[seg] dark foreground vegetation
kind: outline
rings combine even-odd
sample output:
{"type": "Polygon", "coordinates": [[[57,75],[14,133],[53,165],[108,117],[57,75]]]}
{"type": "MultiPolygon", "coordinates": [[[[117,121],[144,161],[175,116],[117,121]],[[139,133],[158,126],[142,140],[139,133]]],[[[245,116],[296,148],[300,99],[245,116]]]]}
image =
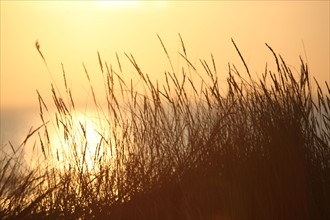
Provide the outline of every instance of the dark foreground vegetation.
{"type": "MultiPolygon", "coordinates": [[[[311,80],[307,65],[301,60],[300,74],[293,74],[282,58],[269,47],[277,66],[275,70],[266,70],[258,77],[252,76],[233,40],[234,45],[244,65],[244,71],[239,72],[234,65],[229,64],[227,82],[220,82],[213,56],[209,62],[199,60],[205,71],[202,75],[189,60],[183,43],[182,59],[186,62],[179,74],[169,70],[165,74],[165,84],[154,83],[140,69],[132,55],[126,55],[136,70],[140,78],[141,91],[122,79],[120,59],[117,72],[99,57],[106,95],[106,108],[102,107],[91,86],[95,107],[105,124],[100,124],[98,132],[100,138],[93,156],[87,159],[88,141],[85,125],[73,123],[75,105],[71,89],[67,87],[64,68],[63,73],[66,93],[63,97],[52,87],[53,100],[57,109],[53,125],[60,131],[63,140],[71,143],[71,153],[63,154],[59,146],[52,146],[45,117],[47,106],[39,94],[41,120],[44,124],[29,134],[39,135],[39,141],[42,154],[45,159],[38,167],[21,169],[20,154],[25,142],[18,148],[11,146],[13,152],[0,160],[0,219],[330,219],[330,91],[328,83],[322,91],[316,80],[311,80]],[[66,170],[53,165],[52,161],[66,161],[66,170]],[[77,140],[74,130],[77,125],[83,139],[77,140]],[[88,161],[92,161],[92,168],[88,168],[88,161]]],[[[161,42],[170,62],[167,51],[161,42]]]]}

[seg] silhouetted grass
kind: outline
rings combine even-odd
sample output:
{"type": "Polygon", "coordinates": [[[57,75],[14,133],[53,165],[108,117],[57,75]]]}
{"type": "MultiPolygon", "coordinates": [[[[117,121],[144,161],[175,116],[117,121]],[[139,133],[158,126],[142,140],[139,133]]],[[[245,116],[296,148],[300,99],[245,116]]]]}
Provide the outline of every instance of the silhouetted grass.
{"type": "MultiPolygon", "coordinates": [[[[233,40],[234,46],[243,62],[247,77],[238,71],[234,65],[228,64],[229,71],[226,83],[220,82],[213,56],[210,63],[200,60],[204,73],[198,72],[188,58],[184,44],[180,36],[183,52],[182,57],[189,66],[180,73],[165,71],[165,83],[152,82],[147,74],[143,73],[132,55],[125,55],[135,68],[143,85],[136,89],[131,81],[123,81],[121,63],[116,53],[120,74],[98,56],[106,94],[106,107],[101,105],[95,94],[91,83],[90,89],[97,114],[99,142],[92,149],[87,136],[87,124],[75,122],[76,109],[73,96],[67,84],[63,66],[65,90],[63,98],[52,84],[52,95],[56,110],[52,123],[63,143],[69,143],[70,151],[63,146],[53,146],[49,136],[49,124],[46,118],[47,106],[38,91],[42,125],[27,136],[38,133],[43,159],[37,168],[22,167],[20,152],[25,142],[18,148],[11,145],[12,153],[8,153],[0,160],[0,218],[5,219],[192,219],[309,219],[330,217],[330,88],[322,91],[316,79],[312,84],[306,63],[301,60],[300,76],[295,77],[282,58],[267,45],[274,56],[277,67],[276,71],[266,70],[260,77],[252,77],[240,51],[233,40]],[[312,96],[312,87],[316,89],[316,95],[312,96]],[[192,79],[199,77],[198,83],[192,79]],[[220,88],[228,88],[225,93],[220,88]]],[[[159,37],[171,67],[172,63],[163,43],[159,37]]],[[[84,65],[86,77],[90,81],[88,72],[84,65]]]]}

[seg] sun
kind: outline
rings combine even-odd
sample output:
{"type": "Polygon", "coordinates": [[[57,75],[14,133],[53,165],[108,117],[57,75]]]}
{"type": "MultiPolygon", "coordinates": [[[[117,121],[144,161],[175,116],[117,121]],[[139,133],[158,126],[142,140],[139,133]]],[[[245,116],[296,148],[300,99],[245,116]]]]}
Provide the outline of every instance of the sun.
{"type": "Polygon", "coordinates": [[[138,6],[140,2],[138,1],[113,1],[107,0],[109,1],[103,0],[105,1],[97,1],[97,7],[103,9],[123,9],[134,8],[138,6]]]}

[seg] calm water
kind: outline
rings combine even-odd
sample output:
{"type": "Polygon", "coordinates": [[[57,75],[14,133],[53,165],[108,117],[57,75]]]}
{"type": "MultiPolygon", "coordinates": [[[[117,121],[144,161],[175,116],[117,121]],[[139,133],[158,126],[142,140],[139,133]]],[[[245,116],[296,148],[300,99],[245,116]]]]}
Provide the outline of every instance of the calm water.
{"type": "Polygon", "coordinates": [[[9,140],[15,147],[23,142],[31,127],[34,129],[42,124],[41,120],[39,116],[38,110],[32,109],[1,109],[0,127],[1,132],[0,137],[0,146],[7,145],[9,140]]]}
{"type": "MultiPolygon", "coordinates": [[[[18,149],[29,133],[30,130],[36,128],[42,124],[41,120],[39,116],[38,110],[32,109],[1,109],[0,120],[0,132],[1,130],[0,139],[0,159],[11,157],[13,154],[12,148],[10,147],[9,142],[13,145],[14,149],[18,149]]],[[[38,140],[38,135],[36,134],[29,139],[23,149],[25,158],[23,159],[26,161],[33,157],[33,147],[34,143],[38,140]]]]}
{"type": "MultiPolygon", "coordinates": [[[[88,110],[90,111],[83,110],[85,111],[80,111],[74,112],[73,128],[69,131],[71,136],[69,140],[65,140],[63,127],[59,122],[59,129],[56,126],[55,112],[44,113],[44,118],[46,122],[49,121],[47,127],[49,134],[51,150],[55,159],[57,154],[62,155],[62,164],[65,159],[62,154],[70,154],[68,149],[72,148],[72,143],[78,143],[79,146],[84,146],[87,138],[88,150],[86,157],[93,157],[93,154],[98,143],[100,142],[101,134],[106,138],[108,129],[105,126],[109,126],[106,122],[98,117],[95,112],[88,110]],[[86,140],[84,137],[83,132],[85,132],[86,140]],[[81,130],[83,125],[84,131],[81,130]]],[[[0,159],[3,159],[7,155],[11,155],[13,152],[9,144],[9,140],[16,150],[26,138],[29,132],[41,126],[43,123],[39,115],[39,109],[17,109],[13,110],[1,109],[1,140],[0,159]]],[[[39,160],[44,158],[42,153],[38,132],[43,141],[45,141],[44,128],[42,128],[28,139],[27,143],[23,146],[25,161],[30,165],[30,161],[35,159],[39,160]]]]}
{"type": "MultiPolygon", "coordinates": [[[[15,109],[13,110],[1,109],[1,135],[0,146],[7,145],[9,140],[14,146],[19,145],[22,143],[31,129],[33,130],[37,128],[43,124],[43,123],[39,115],[39,109],[15,109]]],[[[91,110],[86,112],[79,112],[75,115],[78,120],[84,125],[86,125],[89,129],[91,121],[95,115],[94,116],[91,110]],[[85,121],[85,118],[91,120],[88,122],[85,121]]],[[[54,113],[50,112],[51,113],[44,113],[45,121],[49,121],[48,128],[52,127],[55,119],[50,119],[49,116],[54,117],[54,113]]],[[[96,120],[94,124],[98,123],[96,120]]],[[[41,129],[39,133],[42,133],[41,129]]],[[[76,125],[80,126],[79,124],[76,125]]]]}

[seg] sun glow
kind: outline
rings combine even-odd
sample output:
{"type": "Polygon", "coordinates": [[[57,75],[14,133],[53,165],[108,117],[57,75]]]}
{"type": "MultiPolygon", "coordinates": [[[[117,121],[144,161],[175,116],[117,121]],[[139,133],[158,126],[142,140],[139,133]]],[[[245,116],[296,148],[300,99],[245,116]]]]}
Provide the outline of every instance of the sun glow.
{"type": "Polygon", "coordinates": [[[65,122],[54,131],[52,139],[56,148],[52,149],[55,167],[62,170],[70,170],[73,166],[82,168],[82,170],[92,171],[103,153],[104,149],[102,146],[102,142],[107,136],[106,131],[102,128],[102,124],[101,119],[88,115],[82,113],[78,113],[69,120],[65,122]]]}
{"type": "Polygon", "coordinates": [[[98,1],[97,4],[98,7],[102,9],[123,9],[134,8],[138,6],[139,5],[139,1],[98,1]]]}

